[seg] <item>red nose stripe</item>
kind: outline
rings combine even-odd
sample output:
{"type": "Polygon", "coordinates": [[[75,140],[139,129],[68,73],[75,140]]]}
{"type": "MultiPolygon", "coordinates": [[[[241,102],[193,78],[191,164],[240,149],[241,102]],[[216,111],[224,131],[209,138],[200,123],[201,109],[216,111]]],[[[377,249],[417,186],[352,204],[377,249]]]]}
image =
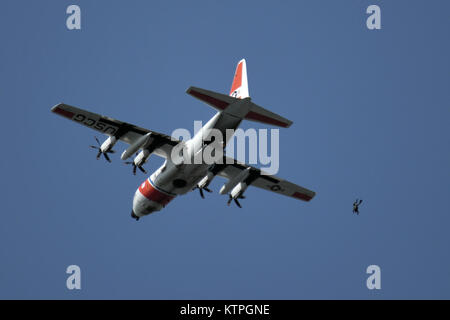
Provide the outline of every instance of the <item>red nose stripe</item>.
{"type": "Polygon", "coordinates": [[[143,182],[139,188],[139,190],[143,196],[150,200],[158,203],[164,206],[168,204],[174,197],[166,194],[160,191],[153,187],[147,179],[143,182]]]}

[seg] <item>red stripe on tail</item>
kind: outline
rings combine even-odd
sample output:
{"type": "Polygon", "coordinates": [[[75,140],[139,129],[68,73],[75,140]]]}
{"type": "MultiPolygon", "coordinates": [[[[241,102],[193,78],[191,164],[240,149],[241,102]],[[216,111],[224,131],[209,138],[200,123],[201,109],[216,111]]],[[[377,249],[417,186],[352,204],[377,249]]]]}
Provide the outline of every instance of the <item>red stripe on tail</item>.
{"type": "Polygon", "coordinates": [[[243,62],[242,62],[238,64],[230,92],[230,96],[237,88],[241,87],[242,81],[242,68],[243,62]]]}

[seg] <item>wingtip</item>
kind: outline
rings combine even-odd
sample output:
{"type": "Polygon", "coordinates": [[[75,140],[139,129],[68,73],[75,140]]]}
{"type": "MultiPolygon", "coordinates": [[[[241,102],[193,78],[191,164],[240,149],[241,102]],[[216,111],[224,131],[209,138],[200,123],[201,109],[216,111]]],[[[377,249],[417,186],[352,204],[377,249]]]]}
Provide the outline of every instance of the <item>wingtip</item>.
{"type": "Polygon", "coordinates": [[[55,105],[51,108],[51,112],[55,112],[60,106],[65,105],[63,103],[59,103],[55,105]]]}
{"type": "Polygon", "coordinates": [[[75,114],[74,111],[72,111],[70,106],[66,105],[67,104],[60,103],[51,108],[51,112],[52,112],[61,116],[65,117],[69,119],[72,119],[75,114]]]}
{"type": "Polygon", "coordinates": [[[291,127],[291,126],[293,123],[293,121],[288,120],[287,125],[284,127],[287,128],[291,127]]]}
{"type": "Polygon", "coordinates": [[[188,94],[190,94],[190,92],[196,87],[191,86],[187,88],[185,92],[188,94]]]}

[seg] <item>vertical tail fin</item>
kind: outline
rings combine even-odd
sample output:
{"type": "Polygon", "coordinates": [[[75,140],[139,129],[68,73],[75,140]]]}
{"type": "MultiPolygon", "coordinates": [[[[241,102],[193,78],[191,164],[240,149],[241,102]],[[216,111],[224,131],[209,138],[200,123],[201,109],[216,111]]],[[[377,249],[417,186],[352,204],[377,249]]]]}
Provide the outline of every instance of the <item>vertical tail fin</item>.
{"type": "Polygon", "coordinates": [[[229,95],[236,98],[243,99],[249,97],[248,83],[247,76],[247,72],[246,63],[245,59],[242,59],[237,65],[232,85],[229,95]]]}
{"type": "Polygon", "coordinates": [[[249,97],[247,76],[246,63],[245,59],[242,59],[237,66],[229,96],[219,93],[195,87],[188,88],[187,93],[218,110],[243,119],[286,128],[290,126],[293,122],[254,103],[253,103],[249,97]]]}

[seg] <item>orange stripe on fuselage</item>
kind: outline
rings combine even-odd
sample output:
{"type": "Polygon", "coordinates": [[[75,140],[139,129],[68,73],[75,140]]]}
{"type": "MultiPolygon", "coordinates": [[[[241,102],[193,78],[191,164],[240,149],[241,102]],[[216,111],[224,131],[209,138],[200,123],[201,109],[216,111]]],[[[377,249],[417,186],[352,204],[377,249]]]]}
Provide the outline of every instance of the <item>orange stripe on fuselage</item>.
{"type": "Polygon", "coordinates": [[[141,185],[140,184],[139,190],[143,196],[147,198],[147,199],[158,203],[164,206],[168,204],[174,197],[166,194],[158,190],[154,187],[151,184],[147,178],[141,185]]]}
{"type": "Polygon", "coordinates": [[[236,72],[233,81],[230,93],[230,95],[237,89],[240,87],[241,87],[242,81],[242,68],[243,62],[240,62],[236,70],[236,72]]]}

